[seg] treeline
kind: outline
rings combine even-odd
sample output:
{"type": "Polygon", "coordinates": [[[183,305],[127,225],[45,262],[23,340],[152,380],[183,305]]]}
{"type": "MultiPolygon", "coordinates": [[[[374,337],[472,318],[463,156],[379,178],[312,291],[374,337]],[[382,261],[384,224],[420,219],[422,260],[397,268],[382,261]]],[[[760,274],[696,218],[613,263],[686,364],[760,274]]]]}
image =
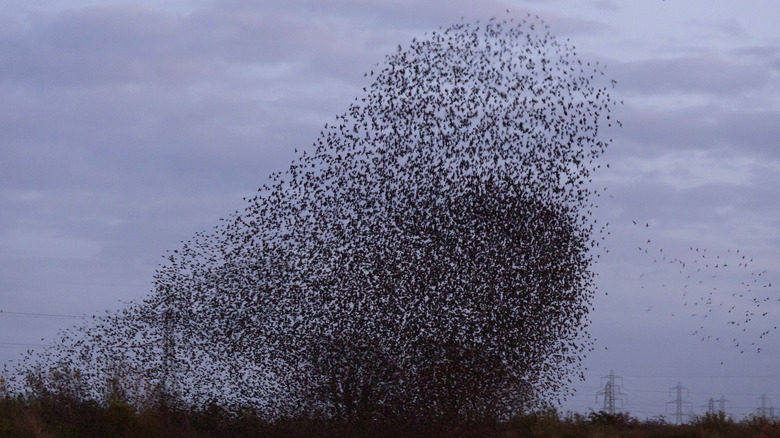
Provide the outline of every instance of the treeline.
{"type": "Polygon", "coordinates": [[[139,409],[128,403],[117,400],[105,404],[74,399],[59,394],[33,397],[7,394],[0,401],[0,437],[204,437],[447,437],[535,437],[539,438],[594,437],[702,437],[780,437],[780,423],[756,416],[737,421],[721,413],[702,416],[685,425],[670,425],[662,418],[639,420],[626,413],[611,415],[604,412],[592,412],[587,415],[569,413],[563,416],[553,410],[525,414],[503,422],[465,422],[443,420],[433,424],[398,421],[392,422],[363,421],[349,422],[312,418],[284,418],[270,421],[250,410],[232,414],[214,404],[195,409],[166,407],[160,404],[139,409]]]}

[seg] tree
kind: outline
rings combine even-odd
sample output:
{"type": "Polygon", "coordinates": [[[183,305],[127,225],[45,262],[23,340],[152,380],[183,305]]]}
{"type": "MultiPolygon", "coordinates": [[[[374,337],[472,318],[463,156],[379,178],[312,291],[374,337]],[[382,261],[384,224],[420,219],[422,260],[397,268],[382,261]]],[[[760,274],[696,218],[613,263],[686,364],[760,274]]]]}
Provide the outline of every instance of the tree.
{"type": "Polygon", "coordinates": [[[454,24],[389,56],[364,96],[324,129],[313,154],[303,154],[286,171],[275,174],[245,208],[208,233],[201,233],[170,256],[168,263],[157,271],[154,294],[104,326],[87,331],[102,355],[118,350],[132,351],[125,360],[152,364],[147,379],[191,404],[213,399],[226,406],[259,406],[270,415],[318,415],[350,421],[413,419],[424,421],[450,418],[476,420],[505,417],[553,399],[565,390],[590,342],[585,331],[593,293],[594,203],[599,192],[589,183],[608,142],[600,138],[599,125],[610,120],[611,99],[605,86],[597,86],[602,71],[577,59],[573,48],[556,40],[539,20],[454,24]],[[138,342],[122,345],[93,338],[107,330],[138,342]],[[158,339],[145,347],[141,339],[158,339]],[[115,327],[133,327],[129,334],[115,327]]]}

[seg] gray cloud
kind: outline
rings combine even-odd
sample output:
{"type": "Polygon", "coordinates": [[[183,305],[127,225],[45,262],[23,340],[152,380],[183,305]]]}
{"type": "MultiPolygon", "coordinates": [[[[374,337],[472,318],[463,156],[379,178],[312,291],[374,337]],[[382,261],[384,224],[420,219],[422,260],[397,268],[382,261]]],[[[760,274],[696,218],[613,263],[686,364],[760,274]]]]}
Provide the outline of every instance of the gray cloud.
{"type": "Polygon", "coordinates": [[[3,32],[0,46],[6,54],[6,60],[0,68],[0,80],[16,83],[32,83],[42,87],[63,86],[99,86],[109,84],[130,84],[148,81],[168,82],[208,75],[207,66],[201,58],[188,56],[179,25],[173,17],[142,7],[120,6],[92,6],[56,12],[47,12],[15,17],[16,23],[12,31],[3,32]]]}
{"type": "MultiPolygon", "coordinates": [[[[625,127],[615,131],[615,144],[607,156],[611,166],[596,178],[609,187],[599,214],[612,223],[611,257],[602,262],[601,284],[611,297],[639,288],[637,278],[646,265],[634,252],[634,241],[647,237],[632,230],[632,219],[653,223],[646,232],[679,242],[696,241],[715,247],[742,246],[761,256],[761,264],[777,265],[779,235],[780,139],[777,75],[780,70],[780,41],[746,38],[743,19],[707,18],[702,27],[667,36],[679,44],[672,49],[645,39],[633,46],[637,38],[622,20],[638,19],[631,6],[606,1],[588,2],[602,8],[594,11],[575,2],[431,1],[250,1],[228,0],[164,10],[152,4],[57,5],[44,9],[18,4],[11,10],[0,7],[0,206],[0,288],[4,291],[2,308],[25,311],[92,312],[144,296],[163,253],[243,206],[242,196],[252,196],[272,171],[283,170],[299,150],[311,147],[324,123],[343,112],[369,79],[362,77],[398,45],[464,17],[469,21],[507,14],[521,19],[527,12],[540,13],[558,37],[568,37],[590,57],[608,61],[608,74],[619,81],[614,93],[626,102],[617,115],[625,127]],[[702,33],[730,37],[729,49],[698,37],[702,33]],[[633,52],[623,58],[605,52],[616,45],[633,52]]],[[[615,353],[593,354],[586,366],[597,367],[595,383],[611,367],[644,365],[643,374],[654,372],[650,358],[674,354],[674,345],[689,347],[688,323],[649,318],[673,307],[674,293],[643,296],[627,293],[619,299],[597,296],[594,330],[615,353]],[[631,350],[648,331],[657,339],[650,356],[631,350]],[[641,316],[644,326],[633,326],[641,316]]],[[[41,339],[42,333],[0,319],[3,333],[25,342],[41,339]]],[[[716,346],[706,352],[708,360],[733,353],[716,346]]],[[[671,374],[675,365],[670,361],[658,366],[671,374]]]]}
{"type": "Polygon", "coordinates": [[[780,130],[776,122],[780,114],[777,109],[761,109],[743,108],[742,105],[732,103],[730,107],[725,107],[725,102],[707,102],[700,104],[691,104],[681,99],[680,104],[658,107],[649,99],[643,102],[635,102],[625,105],[619,112],[618,117],[623,123],[624,129],[617,133],[618,138],[625,144],[642,144],[641,148],[632,152],[654,154],[668,150],[696,150],[731,149],[740,154],[755,154],[764,159],[780,160],[780,152],[775,146],[780,130]]]}
{"type": "Polygon", "coordinates": [[[759,89],[772,81],[772,77],[766,66],[737,59],[731,59],[721,55],[708,55],[704,54],[664,59],[651,59],[626,63],[612,64],[610,70],[617,80],[631,91],[652,94],[679,94],[702,93],[715,96],[734,95],[748,90],[759,89]]]}

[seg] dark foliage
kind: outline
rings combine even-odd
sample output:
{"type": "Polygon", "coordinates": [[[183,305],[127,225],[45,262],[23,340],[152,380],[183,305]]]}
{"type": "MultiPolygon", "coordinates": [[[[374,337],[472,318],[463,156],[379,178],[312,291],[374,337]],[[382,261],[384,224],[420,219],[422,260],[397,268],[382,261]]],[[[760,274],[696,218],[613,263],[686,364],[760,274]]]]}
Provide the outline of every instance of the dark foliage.
{"type": "Polygon", "coordinates": [[[172,252],[157,273],[153,295],[117,314],[65,334],[59,347],[27,363],[28,390],[37,395],[64,394],[79,400],[130,400],[135,406],[215,406],[233,413],[252,411],[269,418],[333,419],[348,424],[415,422],[495,421],[534,408],[563,394],[589,344],[585,328],[594,288],[592,266],[598,241],[592,213],[597,192],[590,179],[608,142],[600,139],[599,126],[610,123],[611,98],[601,82],[601,70],[577,59],[573,48],[554,39],[539,20],[528,20],[453,25],[389,56],[362,97],[323,131],[312,154],[305,153],[285,171],[276,174],[244,210],[172,252]],[[55,374],[74,369],[67,386],[58,386],[55,374]]]}
{"type": "Polygon", "coordinates": [[[174,437],[233,438],[268,437],[279,438],[294,437],[333,438],[354,437],[377,438],[441,438],[492,437],[578,438],[585,437],[677,438],[780,437],[780,423],[761,417],[750,417],[738,422],[724,416],[710,415],[700,418],[688,425],[674,425],[652,420],[640,421],[626,414],[612,415],[597,412],[587,415],[572,414],[562,417],[554,410],[530,412],[506,422],[492,423],[439,422],[421,423],[377,422],[358,424],[329,420],[318,420],[303,417],[280,419],[270,423],[251,412],[231,413],[214,404],[196,409],[148,409],[137,411],[128,405],[115,403],[102,407],[93,402],[74,400],[61,397],[32,398],[0,398],[0,438],[34,437],[86,437],[137,438],[174,437]]]}

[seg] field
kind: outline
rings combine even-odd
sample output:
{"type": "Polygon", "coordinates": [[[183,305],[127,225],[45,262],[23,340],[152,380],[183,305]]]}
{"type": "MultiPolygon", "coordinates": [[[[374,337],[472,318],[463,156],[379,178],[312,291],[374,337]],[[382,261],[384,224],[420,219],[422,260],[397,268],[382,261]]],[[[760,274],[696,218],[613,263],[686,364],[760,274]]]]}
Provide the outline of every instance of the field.
{"type": "Polygon", "coordinates": [[[553,411],[523,415],[511,421],[474,424],[462,424],[455,421],[443,421],[437,424],[424,424],[364,422],[357,424],[346,424],[314,419],[290,419],[267,423],[249,411],[239,415],[230,415],[215,405],[196,411],[156,408],[139,411],[130,405],[116,402],[103,407],[95,403],[49,398],[29,399],[6,397],[0,400],[0,438],[21,437],[280,437],[501,437],[511,438],[532,437],[540,438],[609,437],[689,437],[693,438],[740,437],[780,437],[780,422],[758,417],[751,417],[737,421],[720,414],[702,416],[685,425],[670,425],[662,418],[641,421],[626,414],[609,415],[603,412],[592,412],[588,415],[570,414],[562,416],[553,411]]]}

